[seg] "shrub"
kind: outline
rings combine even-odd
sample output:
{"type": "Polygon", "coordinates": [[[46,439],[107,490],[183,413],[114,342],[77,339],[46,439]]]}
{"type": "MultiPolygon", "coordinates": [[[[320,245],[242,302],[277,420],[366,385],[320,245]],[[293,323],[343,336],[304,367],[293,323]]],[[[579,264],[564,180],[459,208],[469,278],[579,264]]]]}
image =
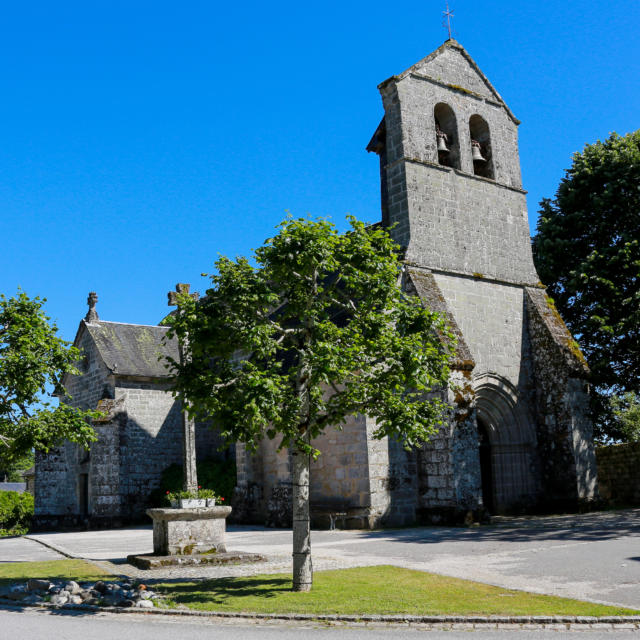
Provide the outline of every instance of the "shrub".
{"type": "Polygon", "coordinates": [[[0,537],[12,535],[21,535],[28,532],[34,511],[34,500],[32,495],[26,492],[20,493],[13,491],[0,491],[0,537]]]}

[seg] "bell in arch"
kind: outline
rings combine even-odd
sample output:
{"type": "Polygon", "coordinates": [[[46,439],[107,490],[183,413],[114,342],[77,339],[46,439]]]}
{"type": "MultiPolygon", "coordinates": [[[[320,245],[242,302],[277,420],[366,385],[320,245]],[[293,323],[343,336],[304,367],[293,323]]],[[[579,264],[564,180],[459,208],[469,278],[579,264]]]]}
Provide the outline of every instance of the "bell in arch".
{"type": "Polygon", "coordinates": [[[447,142],[447,135],[439,129],[437,131],[437,151],[447,153],[449,152],[446,142],[447,142]]]}
{"type": "Polygon", "coordinates": [[[486,159],[482,156],[481,149],[481,144],[475,140],[471,140],[472,150],[472,158],[474,162],[486,162],[486,159]]]}

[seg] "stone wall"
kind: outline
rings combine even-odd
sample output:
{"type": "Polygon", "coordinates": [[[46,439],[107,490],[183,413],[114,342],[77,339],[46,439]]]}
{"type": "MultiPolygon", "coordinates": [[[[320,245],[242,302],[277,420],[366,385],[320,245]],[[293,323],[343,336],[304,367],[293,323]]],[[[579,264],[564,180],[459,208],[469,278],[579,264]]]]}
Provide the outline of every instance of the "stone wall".
{"type": "MultiPolygon", "coordinates": [[[[369,513],[361,513],[362,520],[358,527],[368,528],[379,526],[401,526],[414,524],[416,518],[418,477],[417,468],[417,451],[406,451],[400,443],[388,437],[376,440],[373,436],[378,424],[373,420],[367,417],[368,458],[370,495],[369,502],[369,513]]],[[[353,523],[358,523],[354,518],[353,523]]]]}
{"type": "Polygon", "coordinates": [[[229,521],[250,524],[261,524],[265,522],[266,507],[264,500],[265,491],[262,481],[262,468],[260,456],[250,451],[244,443],[237,442],[235,448],[237,483],[232,502],[233,510],[229,521]]]}
{"type": "MultiPolygon", "coordinates": [[[[87,453],[76,445],[67,442],[46,454],[37,454],[36,458],[34,482],[35,493],[34,524],[35,528],[55,526],[58,522],[72,526],[84,519],[80,516],[79,474],[88,472],[86,463],[87,453]]],[[[69,396],[65,401],[72,406],[94,409],[103,395],[112,393],[112,382],[109,377],[110,373],[104,364],[88,332],[82,324],[77,345],[83,350],[83,357],[79,365],[82,376],[67,376],[66,385],[69,396]]]]}
{"type": "Polygon", "coordinates": [[[370,506],[369,463],[367,452],[367,428],[364,416],[348,417],[341,430],[330,427],[311,443],[321,452],[316,460],[312,460],[310,474],[310,497],[312,505],[319,509],[346,510],[350,508],[366,507],[370,506]]]}
{"type": "Polygon", "coordinates": [[[169,382],[144,382],[124,380],[117,380],[115,394],[116,399],[122,401],[126,411],[126,419],[120,443],[121,487],[124,502],[123,511],[128,518],[144,517],[144,511],[148,504],[149,493],[158,486],[162,471],[172,463],[182,464],[182,427],[180,406],[170,393],[169,382]]]}
{"type": "Polygon", "coordinates": [[[125,501],[122,492],[122,471],[121,458],[123,434],[125,433],[127,419],[123,401],[107,400],[101,400],[98,406],[100,410],[104,412],[106,418],[93,422],[97,437],[97,441],[91,445],[88,468],[89,478],[89,509],[91,520],[104,525],[121,524],[124,513],[123,508],[125,501]]]}
{"type": "Polygon", "coordinates": [[[526,303],[528,326],[532,347],[532,356],[536,387],[536,399],[538,438],[546,503],[549,508],[564,508],[573,506],[578,501],[595,499],[596,493],[596,468],[592,437],[592,427],[588,414],[588,393],[586,380],[589,370],[579,348],[544,290],[537,288],[526,288],[526,303]]]}
{"type": "Polygon", "coordinates": [[[480,277],[472,278],[441,274],[434,274],[435,280],[471,352],[475,364],[474,375],[490,371],[504,378],[517,387],[521,386],[528,375],[526,364],[522,362],[523,346],[523,288],[489,281],[480,277]]]}
{"type": "Polygon", "coordinates": [[[640,505],[640,442],[636,442],[599,447],[595,451],[598,469],[598,488],[600,497],[613,505],[622,506],[632,506],[640,505]]]}

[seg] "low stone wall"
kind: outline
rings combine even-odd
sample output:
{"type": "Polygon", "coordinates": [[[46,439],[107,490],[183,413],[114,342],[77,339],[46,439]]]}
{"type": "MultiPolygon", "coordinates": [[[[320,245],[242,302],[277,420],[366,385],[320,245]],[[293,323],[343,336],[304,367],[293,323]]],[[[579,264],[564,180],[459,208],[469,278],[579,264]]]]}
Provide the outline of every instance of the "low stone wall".
{"type": "Polygon", "coordinates": [[[598,471],[599,493],[601,498],[613,504],[626,505],[640,505],[640,442],[634,442],[600,447],[596,449],[596,455],[598,471]]]}

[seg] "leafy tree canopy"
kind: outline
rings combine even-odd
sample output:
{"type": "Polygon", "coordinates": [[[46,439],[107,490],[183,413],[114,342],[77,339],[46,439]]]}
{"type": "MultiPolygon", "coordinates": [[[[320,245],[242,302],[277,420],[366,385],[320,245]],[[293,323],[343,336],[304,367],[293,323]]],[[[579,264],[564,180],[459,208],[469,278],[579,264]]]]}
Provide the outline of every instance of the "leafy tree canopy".
{"type": "Polygon", "coordinates": [[[633,392],[627,392],[621,396],[611,396],[610,403],[614,419],[619,432],[623,435],[624,439],[630,442],[636,442],[640,441],[640,396],[633,392]]]}
{"type": "Polygon", "coordinates": [[[294,446],[312,454],[309,438],[319,435],[326,426],[339,426],[346,416],[362,412],[377,417],[377,437],[390,435],[410,446],[427,440],[441,416],[442,404],[435,398],[426,398],[424,392],[447,384],[451,338],[440,316],[423,308],[418,300],[406,297],[398,286],[400,269],[395,246],[384,229],[368,227],[350,217],[352,231],[341,236],[329,221],[288,220],[280,225],[280,233],[255,252],[255,268],[245,257],[232,261],[222,256],[216,263],[217,273],[210,276],[213,286],[199,302],[181,295],[179,313],[173,318],[172,329],[188,346],[184,365],[173,361],[177,390],[185,394],[194,412],[201,417],[214,416],[228,439],[254,446],[264,437],[283,436],[282,447],[294,446]]]}
{"type": "Polygon", "coordinates": [[[5,478],[7,482],[23,482],[22,472],[29,470],[35,464],[35,457],[32,451],[23,456],[9,456],[9,459],[5,459],[4,455],[5,451],[0,446],[0,482],[5,478]]]}
{"type": "Polygon", "coordinates": [[[79,374],[74,364],[79,358],[79,351],[56,335],[57,328],[44,313],[43,306],[46,300],[36,297],[31,299],[23,292],[9,299],[0,294],[0,449],[3,461],[8,462],[27,455],[33,450],[46,452],[66,439],[86,447],[95,439],[94,432],[86,419],[99,415],[95,412],[80,411],[61,402],[57,407],[52,404],[46,388],[52,388],[63,392],[62,380],[65,373],[79,374]]]}
{"type": "Polygon", "coordinates": [[[569,327],[579,341],[591,368],[595,390],[593,407],[598,436],[625,437],[612,418],[609,395],[629,391],[640,392],[640,130],[625,136],[613,134],[605,141],[585,146],[582,152],[574,154],[572,166],[568,169],[553,200],[543,199],[533,247],[537,269],[569,327]]]}
{"type": "Polygon", "coordinates": [[[339,428],[347,416],[360,413],[376,418],[375,437],[389,436],[411,447],[428,439],[440,422],[445,405],[432,390],[447,387],[449,361],[453,340],[440,316],[423,308],[419,300],[405,296],[399,287],[400,267],[397,248],[385,230],[350,219],[351,231],[342,235],[326,220],[288,219],[280,225],[280,232],[255,252],[255,267],[249,260],[220,258],[207,296],[198,303],[186,295],[179,296],[179,313],[173,316],[172,332],[184,343],[186,355],[182,364],[173,361],[177,392],[183,394],[198,417],[212,416],[229,440],[243,442],[254,448],[263,437],[281,437],[281,447],[291,447],[294,459],[294,589],[310,589],[310,557],[299,561],[307,567],[298,574],[295,559],[308,553],[308,483],[309,455],[317,455],[311,440],[329,426],[339,428]],[[307,534],[298,534],[304,522],[307,534]]]}

